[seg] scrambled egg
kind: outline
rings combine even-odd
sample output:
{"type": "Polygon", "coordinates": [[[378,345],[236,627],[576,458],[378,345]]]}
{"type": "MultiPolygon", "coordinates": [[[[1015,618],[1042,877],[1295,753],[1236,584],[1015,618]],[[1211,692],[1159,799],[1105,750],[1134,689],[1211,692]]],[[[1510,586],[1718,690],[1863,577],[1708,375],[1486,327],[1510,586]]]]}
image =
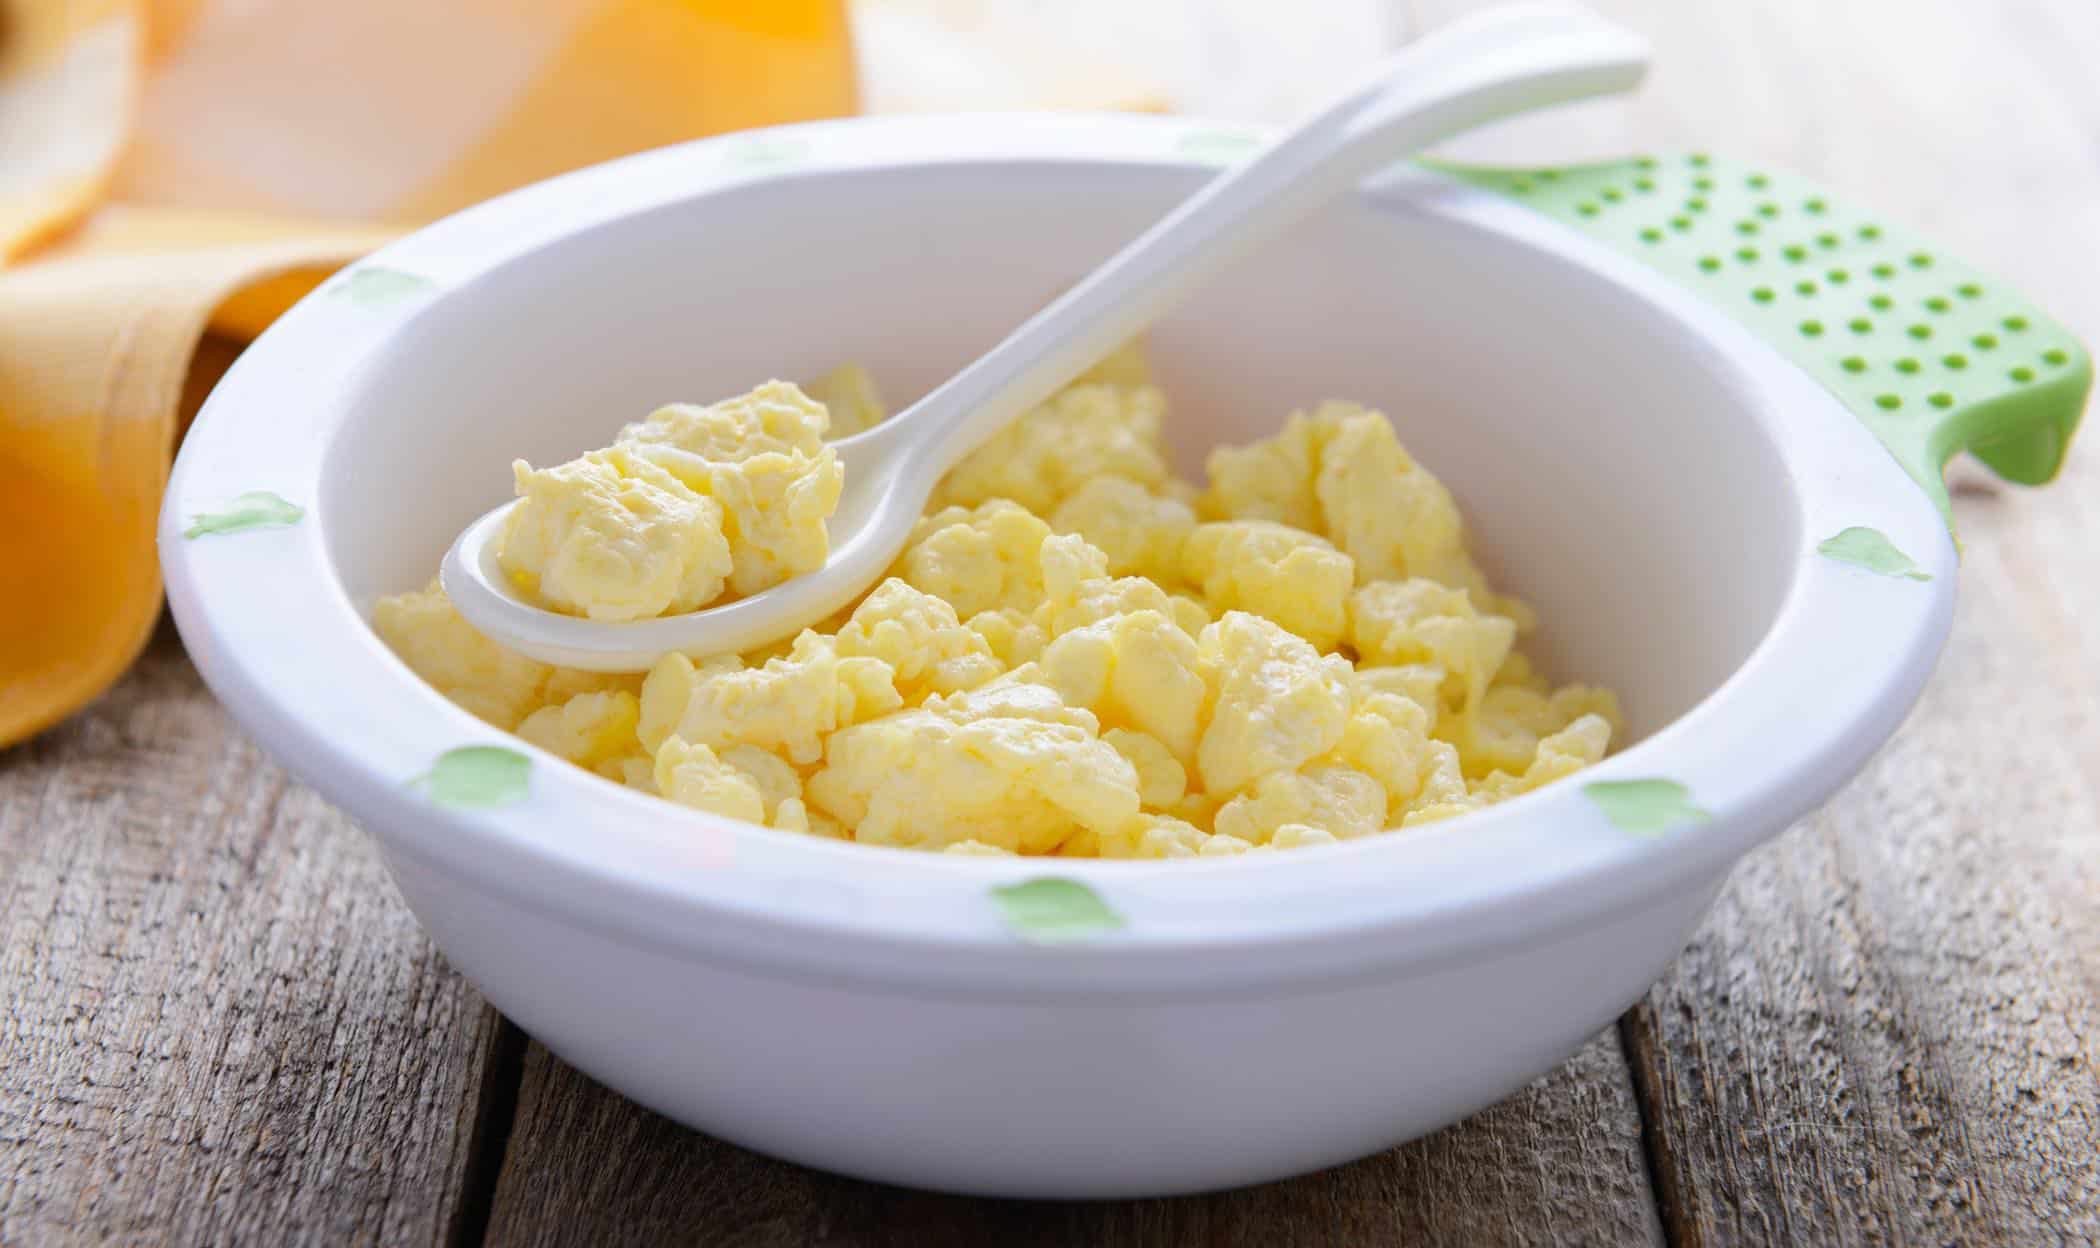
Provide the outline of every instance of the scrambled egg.
{"type": "MultiPolygon", "coordinates": [[[[672,404],[623,429],[614,445],[552,468],[535,469],[521,459],[513,465],[519,504],[507,518],[498,551],[498,564],[520,589],[550,609],[600,620],[629,620],[696,610],[728,594],[750,595],[823,565],[828,555],[827,521],[839,502],[844,472],[824,438],[831,422],[826,407],[791,384],[777,381],[711,406],[672,404]]],[[[847,389],[855,403],[875,403],[871,390],[855,391],[851,374],[828,385],[847,389]]],[[[863,410],[852,408],[854,422],[867,419],[863,410]]]]}
{"type": "Polygon", "coordinates": [[[1160,391],[1147,383],[1126,387],[1083,379],[1014,422],[952,468],[935,492],[935,504],[973,507],[994,499],[1008,499],[1041,516],[1049,512],[1094,477],[1113,476],[1156,489],[1169,475],[1160,439],[1166,403],[1160,391]]]}
{"type": "MultiPolygon", "coordinates": [[[[1119,351],[956,466],[887,578],[829,624],[751,654],[665,658],[644,678],[565,671],[514,654],[472,630],[435,586],[381,600],[372,619],[383,640],[442,695],[564,760],[681,805],[797,833],[957,854],[1209,858],[1330,844],[1460,815],[1552,783],[1604,757],[1620,724],[1609,690],[1549,683],[1520,648],[1536,621],[1528,605],[1495,592],[1468,553],[1456,501],[1403,447],[1383,413],[1336,401],[1291,416],[1273,438],[1212,452],[1202,490],[1171,478],[1161,440],[1166,407],[1138,349],[1119,351]]],[[[672,405],[625,429],[612,446],[547,470],[516,466],[521,499],[501,552],[506,570],[548,605],[594,618],[627,619],[696,608],[724,594],[748,594],[822,564],[841,471],[824,438],[864,431],[886,416],[870,377],[849,364],[803,390],[779,381],[713,406],[672,405]]]]}
{"type": "Polygon", "coordinates": [[[1255,613],[1276,622],[1322,650],[1332,650],[1343,635],[1355,572],[1353,559],[1316,534],[1260,519],[1203,524],[1187,537],[1182,569],[1210,603],[1255,613]]]}

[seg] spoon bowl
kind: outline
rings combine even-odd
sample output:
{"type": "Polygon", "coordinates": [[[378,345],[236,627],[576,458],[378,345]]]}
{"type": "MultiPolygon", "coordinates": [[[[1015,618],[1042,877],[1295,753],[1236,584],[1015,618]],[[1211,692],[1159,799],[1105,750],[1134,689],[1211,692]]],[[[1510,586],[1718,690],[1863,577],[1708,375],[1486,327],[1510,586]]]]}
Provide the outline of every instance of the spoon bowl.
{"type": "Polygon", "coordinates": [[[899,447],[909,426],[895,420],[831,444],[845,471],[838,505],[830,520],[831,548],[822,574],[799,576],[766,591],[687,614],[618,622],[596,621],[546,610],[523,598],[499,563],[504,527],[518,500],[493,508],[466,527],[443,557],[439,576],[447,596],[479,630],[536,659],[579,670],[613,672],[646,670],[667,653],[705,654],[746,651],[812,626],[853,602],[900,555],[939,474],[899,447]],[[704,617],[705,641],[695,645],[693,624],[704,617]]]}

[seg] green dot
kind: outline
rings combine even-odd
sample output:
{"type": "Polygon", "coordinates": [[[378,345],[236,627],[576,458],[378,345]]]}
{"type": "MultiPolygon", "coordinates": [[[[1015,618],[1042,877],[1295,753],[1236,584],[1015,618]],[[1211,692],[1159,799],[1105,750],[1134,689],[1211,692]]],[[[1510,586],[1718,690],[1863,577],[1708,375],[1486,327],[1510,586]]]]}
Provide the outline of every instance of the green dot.
{"type": "Polygon", "coordinates": [[[1663,232],[1653,227],[1649,227],[1641,229],[1638,236],[1644,241],[1652,244],[1660,242],[1664,237],[1663,232]]]}
{"type": "Polygon", "coordinates": [[[1807,250],[1798,244],[1790,244],[1784,248],[1782,254],[1790,261],[1798,262],[1804,260],[1807,256],[1807,250]]]}
{"type": "Polygon", "coordinates": [[[1944,356],[1942,362],[1948,369],[1958,371],[1966,368],[1968,364],[1967,357],[1957,353],[1944,356]]]}
{"type": "Polygon", "coordinates": [[[1760,231],[1760,227],[1757,222],[1750,220],[1745,220],[1737,223],[1735,231],[1744,236],[1756,236],[1760,231]]]}
{"type": "Polygon", "coordinates": [[[1877,310],[1884,311],[1889,310],[1893,305],[1893,300],[1885,295],[1876,295],[1869,298],[1869,304],[1877,310]]]}
{"type": "Polygon", "coordinates": [[[1738,259],[1746,263],[1752,263],[1758,260],[1759,254],[1756,248],[1746,246],[1739,249],[1734,253],[1738,259]]]}
{"type": "Polygon", "coordinates": [[[2029,328],[2029,322],[2022,316],[2008,316],[2000,323],[2007,331],[2016,333],[2024,331],[2029,328]]]}
{"type": "Polygon", "coordinates": [[[1807,320],[1800,324],[1799,329],[1802,334],[1809,337],[1820,337],[1824,331],[1824,325],[1818,320],[1807,320]]]}
{"type": "Polygon", "coordinates": [[[1689,231],[1693,223],[1690,218],[1680,215],[1670,218],[1669,225],[1680,232],[1689,231]]]}
{"type": "Polygon", "coordinates": [[[1769,178],[1762,174],[1753,173],[1745,179],[1746,186],[1752,189],[1763,189],[1769,185],[1769,178]]]}
{"type": "Polygon", "coordinates": [[[1708,201],[1702,197],[1694,196],[1687,199],[1684,206],[1687,211],[1695,213],[1704,212],[1709,206],[1708,201]]]}
{"type": "Polygon", "coordinates": [[[1998,341],[1995,336],[1988,334],[1979,334],[1971,339],[1972,344],[1979,350],[1990,350],[1998,347],[1998,341]]]}
{"type": "Polygon", "coordinates": [[[1918,360],[1908,357],[1896,360],[1895,367],[1898,371],[1905,374],[1914,374],[1918,372],[1921,366],[1918,360]]]}
{"type": "Polygon", "coordinates": [[[1815,241],[1819,246],[1828,249],[1834,249],[1839,246],[1841,240],[1837,234],[1827,232],[1816,235],[1815,241]]]}
{"type": "Polygon", "coordinates": [[[1957,292],[1961,297],[1972,299],[1980,297],[1983,293],[1981,287],[1974,283],[1964,283],[1956,288],[1957,292]]]}
{"type": "Polygon", "coordinates": [[[1703,152],[1697,152],[1689,155],[1687,160],[1690,165],[1697,168],[1706,168],[1710,163],[1710,156],[1703,152]]]}
{"type": "Polygon", "coordinates": [[[1935,407],[1943,409],[1953,406],[1955,401],[1953,396],[1949,393],[1943,391],[1930,394],[1928,401],[1935,407]]]}
{"type": "Polygon", "coordinates": [[[1885,393],[1876,397],[1875,401],[1878,406],[1885,410],[1894,410],[1900,408],[1902,402],[1900,396],[1892,393],[1885,393]]]}
{"type": "Polygon", "coordinates": [[[1577,205],[1578,214],[1588,217],[1596,216],[1600,208],[1594,203],[1585,201],[1577,205]]]}
{"type": "Polygon", "coordinates": [[[1843,285],[1851,279],[1848,271],[1842,268],[1830,269],[1826,275],[1828,281],[1837,285],[1843,285]]]}
{"type": "Polygon", "coordinates": [[[1761,286],[1751,290],[1751,296],[1757,303],[1771,303],[1775,296],[1775,292],[1769,287],[1761,286]]]}
{"type": "Polygon", "coordinates": [[[1643,193],[1649,193],[1655,190],[1655,182],[1651,178],[1642,177],[1635,180],[1633,184],[1636,190],[1643,193]]]}
{"type": "Polygon", "coordinates": [[[1759,215],[1769,220],[1777,217],[1780,210],[1776,204],[1768,202],[1759,205],[1756,210],[1759,215]]]}
{"type": "Polygon", "coordinates": [[[1847,372],[1858,373],[1865,371],[1868,366],[1865,358],[1854,355],[1846,357],[1841,361],[1841,365],[1847,372]]]}
{"type": "Polygon", "coordinates": [[[1821,214],[1827,211],[1828,206],[1827,201],[1820,197],[1815,197],[1804,201],[1803,207],[1805,211],[1811,214],[1821,214]]]}
{"type": "Polygon", "coordinates": [[[1866,334],[1872,331],[1872,322],[1865,318],[1854,318],[1848,322],[1848,326],[1855,334],[1866,334]]]}
{"type": "Polygon", "coordinates": [[[1616,203],[1623,199],[1623,193],[1613,187],[1606,187],[1601,189],[1599,193],[1600,197],[1607,202],[1616,203]]]}
{"type": "Polygon", "coordinates": [[[1874,265],[1870,271],[1876,278],[1885,279],[1893,277],[1896,270],[1890,265],[1883,263],[1874,265]]]}
{"type": "Polygon", "coordinates": [[[1802,281],[1795,284],[1795,291],[1802,296],[1812,296],[1817,293],[1818,287],[1814,281],[1802,281]]]}
{"type": "Polygon", "coordinates": [[[1945,313],[1952,306],[1946,299],[1935,296],[1923,300],[1923,305],[1929,310],[1936,313],[1945,313]]]}
{"type": "Polygon", "coordinates": [[[1921,323],[1910,326],[1906,332],[1914,339],[1921,340],[1929,339],[1933,332],[1930,326],[1921,323]]]}
{"type": "Polygon", "coordinates": [[[2061,366],[2068,362],[2068,354],[2060,349],[2050,349],[2043,353],[2042,358],[2045,362],[2053,366],[2061,366]]]}
{"type": "Polygon", "coordinates": [[[1859,238],[1869,241],[1877,240],[1882,236],[1882,230],[1876,225],[1869,224],[1859,227],[1857,233],[1859,238]]]}
{"type": "Polygon", "coordinates": [[[1559,170],[1548,168],[1536,171],[1537,178],[1542,181],[1551,182],[1558,181],[1561,175],[1559,170]]]}
{"type": "Polygon", "coordinates": [[[1655,158],[1643,156],[1635,160],[1636,167],[1645,170],[1652,170],[1658,167],[1658,162],[1655,158]]]}
{"type": "Polygon", "coordinates": [[[1907,261],[1913,269],[1922,269],[1930,267],[1934,261],[1928,253],[1919,252],[1912,254],[1907,261]]]}
{"type": "Polygon", "coordinates": [[[2026,366],[2019,366],[2010,370],[2010,377],[2015,381],[2021,383],[2031,382],[2036,376],[2034,370],[2026,366]]]}
{"type": "Polygon", "coordinates": [[[1533,189],[1533,185],[1529,179],[1519,178],[1510,183],[1510,189],[1517,194],[1527,194],[1533,189]]]}
{"type": "Polygon", "coordinates": [[[1704,256],[1698,261],[1698,265],[1701,270],[1709,273],[1717,271],[1722,267],[1722,262],[1718,256],[1704,256]]]}

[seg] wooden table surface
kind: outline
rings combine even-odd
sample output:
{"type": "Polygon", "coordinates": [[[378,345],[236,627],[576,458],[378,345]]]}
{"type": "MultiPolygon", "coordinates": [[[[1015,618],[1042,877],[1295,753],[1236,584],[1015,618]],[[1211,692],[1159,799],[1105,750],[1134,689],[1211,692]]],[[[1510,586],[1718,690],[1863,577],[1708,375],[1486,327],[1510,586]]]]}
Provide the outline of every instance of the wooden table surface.
{"type": "MultiPolygon", "coordinates": [[[[1068,1205],[951,1199],[843,1180],[770,1161],[677,1127],[596,1086],[509,1026],[428,945],[355,825],[273,767],[205,692],[169,629],[118,688],[66,725],[0,759],[0,1242],[539,1243],[683,1241],[726,1244],[1750,1242],[2027,1244],[2100,1241],[2100,577],[2100,449],[2086,445],[2051,490],[2019,492],[1958,466],[1956,507],[1967,546],[1958,623],[1932,687],[1901,734],[1831,806],[1746,859],[1691,946],[1642,1002],[1565,1066],[1501,1105],[1416,1143],[1313,1177],[1200,1199],[1068,1205]]],[[[1640,99],[1536,126],[1554,148],[1710,148],[1797,169],[1877,204],[2028,290],[2094,342],[2100,338],[2100,5],[2091,0],[1604,0],[1600,7],[1652,33],[1659,67],[1640,99]]],[[[1429,26],[1470,0],[1416,0],[1396,10],[1395,32],[1429,26]]]]}

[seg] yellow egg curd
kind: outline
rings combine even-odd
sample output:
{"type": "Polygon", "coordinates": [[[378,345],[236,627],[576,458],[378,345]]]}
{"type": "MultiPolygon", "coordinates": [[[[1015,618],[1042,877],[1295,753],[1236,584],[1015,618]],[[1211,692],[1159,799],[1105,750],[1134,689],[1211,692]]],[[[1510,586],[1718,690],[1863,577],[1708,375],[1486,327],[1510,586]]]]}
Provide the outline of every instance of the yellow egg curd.
{"type": "MultiPolygon", "coordinates": [[[[1274,437],[1210,454],[1204,490],[1172,478],[1160,441],[1167,406],[1134,345],[1117,353],[966,458],[949,473],[891,574],[848,611],[788,641],[745,655],[664,658],[643,678],[556,669],[507,650],[469,627],[436,585],[377,603],[374,628],[412,670],[468,711],[576,765],[683,805],[788,831],[879,845],[960,853],[1175,858],[1253,853],[1350,839],[1464,814],[1567,776],[1604,756],[1621,722],[1610,690],[1550,684],[1521,650],[1534,612],[1491,589],[1470,555],[1452,494],[1403,448],[1385,414],[1335,401],[1292,415],[1274,437]]],[[[549,469],[515,466],[520,505],[504,535],[500,563],[521,588],[552,609],[613,621],[691,610],[821,567],[842,471],[826,440],[878,424],[885,414],[866,373],[848,365],[809,388],[776,381],[711,406],[672,405],[625,429],[614,445],[549,469]]]]}

